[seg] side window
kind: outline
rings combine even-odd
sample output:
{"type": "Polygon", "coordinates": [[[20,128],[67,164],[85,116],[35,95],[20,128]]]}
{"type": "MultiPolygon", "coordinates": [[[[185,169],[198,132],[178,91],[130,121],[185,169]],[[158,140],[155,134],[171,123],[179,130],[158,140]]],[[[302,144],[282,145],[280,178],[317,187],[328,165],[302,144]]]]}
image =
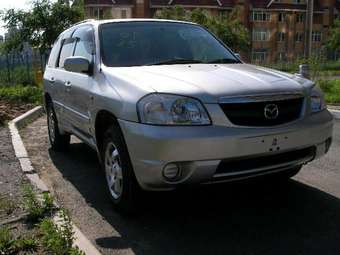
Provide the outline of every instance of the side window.
{"type": "Polygon", "coordinates": [[[75,44],[75,40],[73,38],[63,39],[62,47],[59,58],[59,62],[58,66],[61,68],[63,68],[65,59],[73,55],[74,46],[75,44]]]}
{"type": "Polygon", "coordinates": [[[56,65],[57,60],[60,48],[60,41],[61,43],[60,37],[58,37],[54,44],[52,49],[50,53],[49,59],[47,65],[49,67],[54,68],[56,65]]]}
{"type": "Polygon", "coordinates": [[[74,56],[80,56],[85,58],[89,60],[90,64],[93,60],[94,52],[95,52],[94,41],[94,33],[92,27],[88,26],[84,26],[86,27],[81,27],[77,29],[74,33],[72,37],[76,40],[76,47],[75,49],[74,56]]]}

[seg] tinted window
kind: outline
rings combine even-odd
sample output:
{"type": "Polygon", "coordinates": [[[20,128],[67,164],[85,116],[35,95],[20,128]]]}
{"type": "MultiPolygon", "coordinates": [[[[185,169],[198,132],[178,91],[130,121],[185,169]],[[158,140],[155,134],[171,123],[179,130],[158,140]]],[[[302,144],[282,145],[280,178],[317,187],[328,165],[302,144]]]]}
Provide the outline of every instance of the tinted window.
{"type": "Polygon", "coordinates": [[[48,62],[48,67],[52,67],[52,68],[56,66],[56,64],[60,48],[60,41],[61,40],[57,39],[50,53],[49,59],[48,62]]]}
{"type": "Polygon", "coordinates": [[[59,67],[63,68],[65,59],[73,55],[74,46],[75,44],[75,40],[71,38],[67,38],[69,39],[63,40],[63,45],[60,53],[59,60],[59,67]]]}
{"type": "Polygon", "coordinates": [[[116,23],[109,23],[101,25],[101,44],[103,56],[103,62],[108,66],[129,66],[148,65],[174,59],[188,59],[203,62],[211,62],[218,59],[230,60],[225,63],[239,62],[227,48],[226,48],[208,32],[200,26],[182,23],[160,22],[118,22],[116,23]]]}
{"type": "Polygon", "coordinates": [[[73,35],[72,37],[75,38],[76,42],[76,46],[74,54],[74,56],[80,56],[84,57],[90,61],[91,63],[93,58],[94,52],[94,36],[92,28],[88,26],[84,27],[82,27],[77,29],[73,35]]]}

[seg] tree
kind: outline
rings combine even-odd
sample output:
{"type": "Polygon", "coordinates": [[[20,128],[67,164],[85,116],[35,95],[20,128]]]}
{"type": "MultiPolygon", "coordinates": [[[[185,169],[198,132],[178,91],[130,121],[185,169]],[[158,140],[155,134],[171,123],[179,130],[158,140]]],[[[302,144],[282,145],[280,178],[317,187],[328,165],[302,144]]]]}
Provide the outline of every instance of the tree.
{"type": "Polygon", "coordinates": [[[333,26],[331,28],[329,33],[329,37],[327,43],[327,48],[333,51],[335,51],[340,50],[340,19],[335,19],[334,22],[333,26]]]}
{"type": "Polygon", "coordinates": [[[2,12],[1,17],[5,24],[5,27],[10,30],[15,28],[16,32],[6,42],[4,48],[8,51],[17,50],[21,51],[23,47],[23,42],[28,42],[33,48],[38,48],[43,56],[52,45],[60,33],[73,24],[83,19],[83,11],[78,6],[72,7],[68,0],[57,0],[55,3],[50,0],[33,0],[31,3],[31,8],[27,11],[11,9],[2,12]]]}
{"type": "Polygon", "coordinates": [[[212,32],[227,45],[234,50],[247,51],[249,48],[249,33],[247,29],[240,21],[238,17],[239,15],[239,8],[234,8],[228,15],[214,16],[210,15],[207,11],[200,9],[195,9],[191,11],[186,10],[180,6],[174,6],[160,10],[155,13],[155,18],[170,19],[188,21],[194,22],[199,24],[205,27],[212,32]]]}

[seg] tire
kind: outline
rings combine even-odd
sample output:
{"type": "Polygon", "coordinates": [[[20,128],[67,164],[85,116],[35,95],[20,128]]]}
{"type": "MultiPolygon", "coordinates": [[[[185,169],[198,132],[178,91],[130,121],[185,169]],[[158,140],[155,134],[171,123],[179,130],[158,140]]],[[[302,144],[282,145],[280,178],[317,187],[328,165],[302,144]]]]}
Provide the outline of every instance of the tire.
{"type": "Polygon", "coordinates": [[[69,146],[70,142],[70,134],[61,134],[58,125],[58,121],[52,103],[48,103],[46,108],[47,114],[47,119],[48,133],[50,145],[52,150],[62,152],[67,150],[69,146]]]}
{"type": "Polygon", "coordinates": [[[105,133],[102,150],[101,148],[102,165],[105,175],[108,189],[110,197],[113,202],[115,209],[129,215],[135,213],[137,208],[137,197],[141,190],[134,174],[133,168],[130,160],[127,148],[124,141],[123,135],[119,127],[113,124],[105,133]]]}

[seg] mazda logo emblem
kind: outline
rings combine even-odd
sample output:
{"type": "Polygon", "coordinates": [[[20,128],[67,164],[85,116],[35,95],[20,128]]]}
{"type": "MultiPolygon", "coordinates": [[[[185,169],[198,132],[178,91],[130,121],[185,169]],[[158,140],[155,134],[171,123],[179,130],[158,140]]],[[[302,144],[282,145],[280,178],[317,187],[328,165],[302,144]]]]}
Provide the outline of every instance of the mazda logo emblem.
{"type": "Polygon", "coordinates": [[[272,120],[277,118],[279,114],[279,110],[277,105],[275,104],[267,104],[264,108],[264,115],[266,119],[268,119],[272,120]]]}

